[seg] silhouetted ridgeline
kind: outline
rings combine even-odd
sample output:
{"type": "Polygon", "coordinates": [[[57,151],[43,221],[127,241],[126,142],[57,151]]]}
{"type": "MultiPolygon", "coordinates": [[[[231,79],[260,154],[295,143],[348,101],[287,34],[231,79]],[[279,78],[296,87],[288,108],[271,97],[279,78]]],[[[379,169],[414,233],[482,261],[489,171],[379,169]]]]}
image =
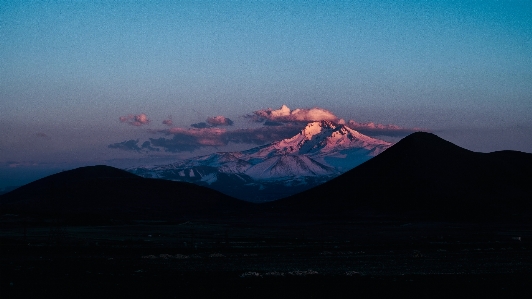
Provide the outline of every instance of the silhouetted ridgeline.
{"type": "Polygon", "coordinates": [[[297,219],[301,216],[322,219],[354,220],[372,215],[431,220],[501,220],[530,221],[532,208],[532,154],[513,151],[503,151],[491,153],[477,153],[459,147],[432,134],[419,132],[408,136],[376,157],[324,184],[296,195],[267,204],[253,204],[238,200],[208,188],[186,183],[142,178],[128,172],[107,166],[84,167],[52,175],[0,196],[0,215],[8,213],[76,219],[156,219],[167,220],[188,218],[201,219],[233,219],[258,221],[284,219],[297,219]]]}
{"type": "Polygon", "coordinates": [[[26,185],[0,197],[0,213],[28,214],[37,216],[67,218],[72,220],[79,219],[155,219],[162,218],[169,220],[176,218],[197,215],[206,217],[219,215],[244,208],[249,204],[210,189],[186,183],[154,179],[145,179],[125,171],[107,166],[83,167],[49,176],[26,185]]]}
{"type": "Polygon", "coordinates": [[[459,147],[430,133],[418,132],[406,137],[376,157],[340,176],[318,187],[272,203],[272,210],[297,210],[303,206],[311,213],[338,215],[349,214],[355,210],[367,209],[430,218],[444,219],[448,218],[466,220],[506,218],[516,216],[527,219],[532,206],[532,154],[514,151],[502,151],[490,153],[477,153],[459,147]]]}

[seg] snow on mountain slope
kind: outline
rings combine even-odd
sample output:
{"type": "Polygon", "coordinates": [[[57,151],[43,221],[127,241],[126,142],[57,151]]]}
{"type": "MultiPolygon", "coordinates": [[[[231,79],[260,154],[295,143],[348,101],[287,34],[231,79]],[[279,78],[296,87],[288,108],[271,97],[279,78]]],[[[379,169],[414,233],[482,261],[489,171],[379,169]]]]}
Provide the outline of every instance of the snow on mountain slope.
{"type": "Polygon", "coordinates": [[[392,145],[385,141],[379,140],[362,134],[344,125],[338,125],[328,121],[311,122],[298,134],[291,138],[282,140],[268,145],[252,149],[242,152],[243,154],[258,158],[264,158],[282,154],[288,154],[324,156],[346,149],[358,148],[367,150],[369,156],[376,156],[387,148],[392,145]]]}
{"type": "Polygon", "coordinates": [[[207,186],[245,200],[247,196],[238,196],[243,190],[272,194],[268,200],[281,198],[296,190],[300,191],[306,187],[310,188],[315,184],[320,184],[368,160],[390,147],[390,143],[369,137],[347,127],[327,121],[311,122],[298,134],[293,137],[240,152],[221,152],[185,160],[167,165],[129,169],[130,172],[146,177],[161,178],[180,181],[185,181],[207,186]],[[276,190],[267,190],[267,185],[276,190]],[[283,192],[281,185],[287,188],[283,192]],[[293,186],[301,186],[295,190],[293,186]]]}
{"type": "Polygon", "coordinates": [[[305,155],[282,155],[270,157],[259,163],[254,165],[245,171],[245,173],[254,179],[263,180],[269,180],[273,178],[293,177],[314,176],[318,176],[339,174],[334,168],[320,163],[305,155]]]}

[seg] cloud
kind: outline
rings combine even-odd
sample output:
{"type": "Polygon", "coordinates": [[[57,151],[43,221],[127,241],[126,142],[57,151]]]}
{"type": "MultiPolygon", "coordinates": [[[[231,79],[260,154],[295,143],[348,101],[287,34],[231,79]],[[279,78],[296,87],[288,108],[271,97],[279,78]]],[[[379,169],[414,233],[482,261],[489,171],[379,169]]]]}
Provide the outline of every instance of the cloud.
{"type": "Polygon", "coordinates": [[[225,135],[228,141],[236,143],[248,143],[260,145],[265,143],[277,141],[288,138],[292,137],[300,132],[305,126],[293,125],[286,125],[282,126],[267,126],[258,128],[248,129],[242,129],[230,131],[225,135]]]}
{"type": "Polygon", "coordinates": [[[197,143],[194,139],[189,136],[183,138],[180,136],[176,135],[172,138],[149,138],[152,145],[162,148],[164,151],[173,153],[186,151],[191,152],[198,149],[203,147],[197,143]]]}
{"type": "Polygon", "coordinates": [[[202,147],[215,146],[222,146],[227,144],[223,136],[226,132],[226,130],[218,128],[209,128],[187,129],[177,127],[163,130],[151,130],[152,133],[161,133],[167,135],[173,135],[172,138],[150,138],[151,144],[153,146],[160,147],[166,151],[170,152],[193,151],[202,147]]]}
{"type": "Polygon", "coordinates": [[[280,122],[270,121],[266,121],[262,124],[265,126],[280,126],[284,125],[284,124],[280,122]]]}
{"type": "Polygon", "coordinates": [[[210,126],[205,122],[201,122],[199,123],[191,124],[192,127],[200,129],[203,128],[209,128],[210,126]]]}
{"type": "Polygon", "coordinates": [[[403,137],[409,134],[421,130],[417,128],[404,128],[396,125],[388,124],[387,125],[381,124],[376,124],[372,122],[362,123],[357,122],[353,120],[349,120],[346,125],[351,128],[358,131],[363,134],[373,136],[382,135],[380,136],[403,137]]]}
{"type": "Polygon", "coordinates": [[[233,121],[230,119],[223,116],[217,116],[213,117],[207,118],[206,122],[212,126],[229,126],[233,125],[233,121]]]}
{"type": "MultiPolygon", "coordinates": [[[[172,127],[173,123],[170,116],[161,123],[170,127],[158,129],[149,129],[148,132],[164,135],[151,138],[139,145],[139,139],[134,139],[108,145],[109,148],[144,153],[156,151],[175,152],[191,152],[201,148],[214,148],[226,146],[230,143],[236,143],[260,145],[292,137],[298,133],[310,122],[326,120],[345,125],[362,133],[371,136],[387,136],[391,138],[403,137],[418,130],[399,127],[395,125],[384,125],[371,122],[361,123],[351,120],[347,122],[325,109],[317,107],[309,109],[298,109],[292,110],[285,105],[276,110],[268,109],[258,110],[245,117],[257,122],[262,122],[262,126],[254,128],[232,129],[222,127],[233,126],[233,121],[223,116],[208,117],[206,121],[192,124],[190,128],[172,127]]],[[[139,115],[130,115],[120,118],[121,122],[125,122],[137,126],[145,124],[150,122],[144,113],[139,115]]]]}
{"type": "Polygon", "coordinates": [[[140,139],[135,139],[137,140],[129,140],[121,142],[108,145],[108,148],[114,149],[118,149],[128,151],[132,151],[141,152],[142,149],[138,146],[139,140],[140,139]]]}
{"type": "Polygon", "coordinates": [[[325,109],[316,107],[309,109],[298,109],[292,110],[285,105],[284,105],[279,109],[275,110],[269,109],[271,108],[260,110],[254,111],[253,114],[246,116],[254,121],[259,122],[267,121],[288,123],[289,122],[308,122],[326,120],[337,122],[339,118],[331,112],[325,109]]]}
{"type": "Polygon", "coordinates": [[[15,168],[24,167],[39,166],[39,163],[30,161],[7,161],[5,164],[8,168],[15,168]]]}
{"type": "Polygon", "coordinates": [[[129,124],[135,126],[140,126],[144,125],[149,124],[150,120],[148,119],[146,114],[142,113],[141,114],[135,115],[130,114],[126,116],[123,116],[119,117],[120,122],[129,124]]]}
{"type": "Polygon", "coordinates": [[[262,144],[279,140],[291,137],[299,132],[303,128],[300,126],[284,125],[286,126],[259,127],[261,128],[229,130],[218,128],[199,128],[191,129],[175,128],[151,131],[154,133],[160,133],[173,136],[169,138],[162,137],[158,138],[150,138],[151,145],[155,147],[161,148],[165,151],[170,152],[193,151],[203,147],[215,147],[228,145],[231,142],[235,143],[262,144]]]}
{"type": "Polygon", "coordinates": [[[146,141],[142,144],[141,148],[147,151],[161,151],[159,150],[161,149],[157,148],[152,147],[150,141],[146,141]]]}
{"type": "Polygon", "coordinates": [[[201,122],[192,124],[190,125],[194,128],[198,128],[198,129],[214,127],[221,126],[232,126],[234,122],[230,119],[223,116],[216,116],[214,117],[209,117],[205,122],[201,122]]]}
{"type": "Polygon", "coordinates": [[[367,129],[379,129],[394,130],[398,130],[402,129],[402,128],[396,125],[390,125],[392,124],[387,125],[381,124],[376,124],[372,122],[362,123],[357,122],[353,120],[351,120],[346,124],[350,127],[354,129],[360,128],[367,129]]]}
{"type": "Polygon", "coordinates": [[[263,122],[263,126],[279,126],[290,123],[306,124],[307,122],[326,120],[334,122],[338,124],[344,124],[351,128],[356,130],[361,133],[373,136],[379,135],[384,136],[405,136],[413,132],[418,131],[418,129],[403,128],[396,125],[389,125],[377,124],[372,122],[364,123],[360,123],[353,120],[347,122],[343,119],[339,118],[331,112],[325,109],[317,107],[309,109],[298,109],[292,110],[285,105],[276,110],[269,109],[271,108],[255,111],[250,115],[245,116],[255,122],[263,122]]]}

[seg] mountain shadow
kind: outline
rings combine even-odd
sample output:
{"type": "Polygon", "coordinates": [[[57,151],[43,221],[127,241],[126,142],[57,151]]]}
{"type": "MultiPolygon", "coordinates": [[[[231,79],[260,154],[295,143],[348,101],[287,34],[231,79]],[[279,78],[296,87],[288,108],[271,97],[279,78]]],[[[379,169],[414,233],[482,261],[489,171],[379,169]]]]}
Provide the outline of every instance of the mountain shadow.
{"type": "Polygon", "coordinates": [[[386,213],[431,219],[492,220],[515,217],[527,220],[531,214],[532,200],[532,154],[514,151],[503,151],[488,153],[481,153],[470,151],[455,145],[431,133],[417,132],[406,137],[376,157],[330,181],[312,189],[270,204],[270,210],[304,210],[308,213],[338,217],[342,215],[351,215],[355,212],[364,210],[379,213],[386,213]]]}
{"type": "Polygon", "coordinates": [[[36,217],[65,219],[76,222],[111,219],[116,220],[163,219],[170,220],[190,217],[194,216],[212,218],[225,217],[249,206],[250,204],[230,197],[216,191],[189,183],[177,182],[155,179],[146,179],[122,170],[107,166],[95,166],[83,167],[49,176],[21,187],[0,197],[0,214],[10,213],[28,215],[36,217]]]}

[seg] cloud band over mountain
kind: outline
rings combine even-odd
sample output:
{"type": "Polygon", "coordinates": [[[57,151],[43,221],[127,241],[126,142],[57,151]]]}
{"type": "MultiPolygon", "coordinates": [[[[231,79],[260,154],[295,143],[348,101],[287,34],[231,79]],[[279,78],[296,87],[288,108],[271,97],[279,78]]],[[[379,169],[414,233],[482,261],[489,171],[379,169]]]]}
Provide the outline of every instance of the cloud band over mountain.
{"type": "Polygon", "coordinates": [[[215,146],[227,146],[230,142],[237,143],[245,143],[258,145],[290,137],[298,133],[302,129],[298,126],[289,126],[271,127],[264,127],[249,129],[225,130],[227,129],[213,128],[189,129],[175,128],[159,130],[154,133],[161,133],[172,136],[169,138],[162,137],[158,138],[150,138],[151,146],[159,147],[168,152],[172,152],[193,151],[202,147],[215,146]]]}
{"type": "Polygon", "coordinates": [[[284,105],[279,109],[275,110],[269,109],[271,108],[260,110],[254,111],[252,114],[247,116],[249,118],[254,121],[259,122],[267,121],[288,123],[289,122],[302,122],[309,123],[307,122],[326,120],[337,122],[339,119],[331,112],[327,110],[320,108],[302,109],[298,109],[292,110],[285,105],[284,105]]]}
{"type": "MultiPolygon", "coordinates": [[[[238,129],[221,128],[232,126],[234,122],[224,116],[208,117],[205,122],[195,123],[189,128],[174,127],[170,117],[161,123],[171,128],[163,129],[153,129],[147,130],[153,134],[161,134],[165,136],[154,138],[150,138],[139,146],[140,140],[136,139],[110,144],[108,148],[117,149],[142,153],[153,151],[162,151],[175,153],[180,152],[190,152],[205,147],[219,147],[226,146],[230,143],[239,143],[259,145],[291,137],[300,132],[308,122],[326,120],[346,125],[364,134],[395,137],[407,135],[417,130],[413,129],[402,128],[396,125],[390,125],[376,124],[372,122],[360,123],[353,120],[346,122],[324,108],[296,109],[292,110],[284,104],[280,109],[274,110],[269,108],[255,111],[243,117],[257,123],[262,123],[261,127],[238,129]]],[[[145,114],[120,117],[121,122],[136,126],[141,126],[150,122],[145,114]]]]}

